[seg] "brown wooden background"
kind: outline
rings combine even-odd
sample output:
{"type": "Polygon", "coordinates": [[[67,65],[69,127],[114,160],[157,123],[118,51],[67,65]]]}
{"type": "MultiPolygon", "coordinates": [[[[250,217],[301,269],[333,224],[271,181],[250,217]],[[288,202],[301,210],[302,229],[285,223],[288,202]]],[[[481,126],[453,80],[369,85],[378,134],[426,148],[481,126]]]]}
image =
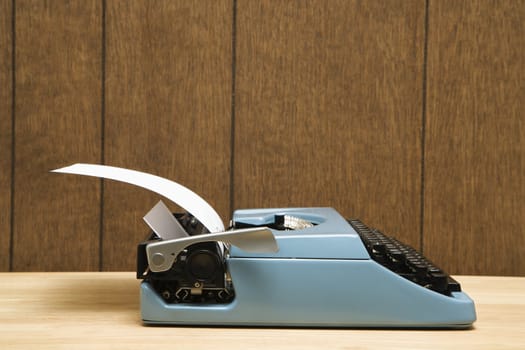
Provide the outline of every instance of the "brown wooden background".
{"type": "Polygon", "coordinates": [[[348,217],[356,217],[416,247],[452,274],[525,275],[525,24],[525,1],[436,1],[432,0],[308,1],[219,0],[195,1],[80,1],[0,0],[0,271],[99,270],[134,270],[135,246],[148,232],[141,219],[159,197],[124,184],[84,177],[50,174],[49,170],[78,162],[102,163],[150,172],[178,181],[205,197],[227,221],[236,207],[332,206],[348,217]]]}

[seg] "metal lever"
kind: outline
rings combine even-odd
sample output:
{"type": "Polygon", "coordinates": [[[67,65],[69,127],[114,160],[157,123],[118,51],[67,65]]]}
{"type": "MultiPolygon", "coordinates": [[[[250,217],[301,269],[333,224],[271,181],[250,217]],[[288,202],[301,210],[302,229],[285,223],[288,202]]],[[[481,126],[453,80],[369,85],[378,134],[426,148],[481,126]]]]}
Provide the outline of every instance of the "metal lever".
{"type": "Polygon", "coordinates": [[[250,252],[277,252],[279,249],[274,236],[271,230],[265,227],[241,229],[217,233],[213,233],[187,237],[151,243],[146,246],[146,251],[150,270],[153,272],[161,272],[169,270],[175,261],[180,252],[190,245],[197,243],[219,241],[234,245],[243,250],[250,252]]]}

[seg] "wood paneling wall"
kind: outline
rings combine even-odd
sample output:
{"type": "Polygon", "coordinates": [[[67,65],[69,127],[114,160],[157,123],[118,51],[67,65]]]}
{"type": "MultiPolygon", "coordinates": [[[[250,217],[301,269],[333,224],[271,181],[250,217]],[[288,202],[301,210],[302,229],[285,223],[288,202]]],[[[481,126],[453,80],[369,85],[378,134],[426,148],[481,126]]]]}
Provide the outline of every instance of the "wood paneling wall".
{"type": "Polygon", "coordinates": [[[135,246],[147,233],[142,217],[159,198],[145,191],[110,181],[47,173],[51,169],[77,162],[102,163],[150,172],[178,181],[205,197],[227,221],[233,209],[244,207],[332,206],[348,217],[356,217],[418,248],[451,273],[525,275],[524,242],[525,187],[523,174],[525,158],[523,100],[525,2],[515,1],[500,2],[410,1],[268,1],[264,0],[146,1],[127,2],[112,0],[72,1],[0,0],[0,85],[0,144],[0,271],[95,270],[134,270],[135,246]]]}
{"type": "Polygon", "coordinates": [[[372,225],[397,234],[400,239],[416,247],[420,246],[421,108],[425,6],[422,1],[289,1],[279,5],[266,1],[240,1],[238,5],[237,28],[235,155],[234,207],[259,207],[328,206],[336,208],[348,217],[355,216],[372,225]]]}
{"type": "Polygon", "coordinates": [[[474,2],[432,1],[430,7],[428,51],[428,98],[425,158],[425,219],[424,252],[435,260],[442,262],[443,267],[460,273],[525,274],[525,56],[525,1],[474,2]]]}
{"type": "Polygon", "coordinates": [[[12,123],[13,92],[12,79],[13,74],[12,58],[13,38],[12,23],[12,2],[3,0],[0,4],[0,271],[5,271],[9,269],[10,259],[11,235],[11,211],[12,189],[12,123]]]}
{"type": "MultiPolygon", "coordinates": [[[[168,1],[136,1],[130,2],[108,1],[106,12],[106,74],[104,154],[106,163],[153,173],[184,184],[207,199],[224,219],[230,215],[229,199],[230,185],[231,77],[232,1],[168,1]]],[[[145,238],[146,232],[142,217],[159,199],[157,195],[119,183],[104,183],[104,195],[102,269],[130,270],[135,264],[136,243],[145,238]]]]}
{"type": "Polygon", "coordinates": [[[102,9],[100,0],[85,1],[15,1],[15,77],[14,160],[13,242],[12,269],[16,271],[37,270],[89,270],[98,268],[100,199],[100,183],[73,177],[58,177],[48,171],[76,159],[86,162],[101,162],[101,99],[102,43],[101,39],[102,9]]]}

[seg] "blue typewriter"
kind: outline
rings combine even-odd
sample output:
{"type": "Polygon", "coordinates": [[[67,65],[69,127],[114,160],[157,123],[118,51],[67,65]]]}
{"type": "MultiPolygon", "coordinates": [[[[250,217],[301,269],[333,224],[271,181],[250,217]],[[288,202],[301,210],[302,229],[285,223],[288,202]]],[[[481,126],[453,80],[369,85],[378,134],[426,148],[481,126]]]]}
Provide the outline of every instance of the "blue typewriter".
{"type": "Polygon", "coordinates": [[[462,291],[459,283],[412,248],[355,219],[345,219],[333,208],[288,208],[236,210],[226,231],[218,216],[203,199],[184,187],[165,179],[131,170],[98,165],[78,164],[55,171],[57,172],[95,176],[126,182],[154,191],[172,200],[187,211],[174,214],[160,201],[143,218],[152,231],[137,248],[137,278],[141,279],[141,311],[144,324],[185,325],[330,327],[447,328],[469,328],[476,319],[474,302],[462,291]]]}

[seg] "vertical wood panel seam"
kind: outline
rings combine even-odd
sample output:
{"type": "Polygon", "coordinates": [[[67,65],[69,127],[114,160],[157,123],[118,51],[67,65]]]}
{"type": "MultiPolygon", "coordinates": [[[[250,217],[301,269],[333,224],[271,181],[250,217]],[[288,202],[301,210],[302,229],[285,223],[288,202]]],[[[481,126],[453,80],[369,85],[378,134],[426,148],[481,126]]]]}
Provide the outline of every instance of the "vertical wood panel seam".
{"type": "MultiPolygon", "coordinates": [[[[101,39],[101,137],[100,141],[101,153],[101,164],[105,164],[105,115],[106,75],[106,7],[107,3],[106,0],[102,0],[101,39]]],[[[103,255],[104,227],[104,179],[100,178],[100,202],[99,225],[99,271],[103,271],[103,255]]]]}
{"type": "Polygon", "coordinates": [[[236,32],[237,28],[236,24],[237,20],[237,0],[232,0],[232,18],[231,59],[232,62],[231,67],[231,115],[230,142],[230,193],[229,191],[230,199],[230,214],[233,213],[235,203],[234,202],[235,184],[234,180],[235,170],[235,112],[236,107],[235,103],[236,85],[236,32]]]}
{"type": "Polygon", "coordinates": [[[11,6],[12,6],[11,17],[11,36],[12,34],[11,43],[11,85],[12,83],[11,90],[11,117],[12,121],[11,126],[11,175],[10,206],[11,204],[10,213],[10,224],[9,257],[9,271],[13,272],[14,232],[14,206],[15,202],[14,198],[15,184],[15,124],[16,88],[16,60],[16,16],[16,0],[12,0],[11,6]]]}
{"type": "Polygon", "coordinates": [[[421,166],[420,173],[421,171],[420,190],[420,250],[423,254],[424,244],[424,226],[425,182],[425,152],[426,132],[427,88],[427,71],[428,67],[427,63],[428,59],[428,42],[429,20],[429,4],[430,0],[425,0],[424,36],[423,59],[422,84],[422,112],[421,119],[422,117],[421,128],[421,166]]]}

